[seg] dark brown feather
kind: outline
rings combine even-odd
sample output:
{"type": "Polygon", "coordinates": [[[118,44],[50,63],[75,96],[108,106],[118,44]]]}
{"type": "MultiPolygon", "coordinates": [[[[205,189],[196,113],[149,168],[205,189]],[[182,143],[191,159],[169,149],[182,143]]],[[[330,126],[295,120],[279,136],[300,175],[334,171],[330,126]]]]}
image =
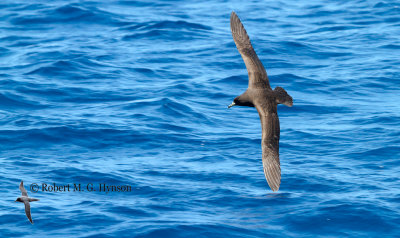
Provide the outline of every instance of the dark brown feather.
{"type": "Polygon", "coordinates": [[[260,118],[262,129],[262,159],[264,174],[270,187],[274,191],[279,190],[281,178],[280,162],[279,157],[279,148],[280,130],[280,126],[279,119],[277,113],[277,105],[274,103],[265,102],[263,103],[256,103],[256,107],[258,111],[260,118]]]}
{"type": "Polygon", "coordinates": [[[264,67],[253,48],[248,35],[243,25],[238,17],[235,12],[232,12],[230,20],[231,26],[231,30],[233,38],[238,50],[242,57],[245,63],[248,72],[249,78],[249,88],[267,88],[271,89],[265,68],[264,67]]]}
{"type": "Polygon", "coordinates": [[[27,191],[24,187],[23,182],[22,180],[19,187],[19,188],[22,193],[22,196],[28,196],[27,191]]]}
{"type": "Polygon", "coordinates": [[[31,217],[30,205],[31,204],[27,201],[24,202],[25,208],[25,212],[27,217],[32,224],[33,224],[33,221],[31,217]]]}

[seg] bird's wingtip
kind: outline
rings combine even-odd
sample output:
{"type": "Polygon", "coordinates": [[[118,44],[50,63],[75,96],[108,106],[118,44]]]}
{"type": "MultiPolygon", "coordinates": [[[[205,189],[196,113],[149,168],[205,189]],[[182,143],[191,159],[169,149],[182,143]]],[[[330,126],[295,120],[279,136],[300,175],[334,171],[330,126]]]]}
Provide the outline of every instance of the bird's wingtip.
{"type": "Polygon", "coordinates": [[[275,192],[279,191],[279,187],[275,187],[277,188],[271,188],[272,191],[275,192]]]}

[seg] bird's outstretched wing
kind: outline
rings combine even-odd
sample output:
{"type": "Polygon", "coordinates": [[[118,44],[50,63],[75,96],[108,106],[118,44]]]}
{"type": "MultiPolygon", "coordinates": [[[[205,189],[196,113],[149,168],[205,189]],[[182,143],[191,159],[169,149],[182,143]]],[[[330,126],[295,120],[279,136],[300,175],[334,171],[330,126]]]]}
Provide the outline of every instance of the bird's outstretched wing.
{"type": "Polygon", "coordinates": [[[32,225],[33,223],[33,221],[31,217],[30,204],[28,201],[24,201],[25,208],[25,212],[27,217],[31,223],[32,225]]]}
{"type": "Polygon", "coordinates": [[[267,181],[270,187],[274,191],[280,190],[279,189],[281,178],[281,173],[279,155],[279,148],[280,128],[279,119],[277,113],[277,107],[273,104],[268,105],[256,105],[260,117],[262,128],[262,160],[264,172],[267,181]]]}
{"type": "Polygon", "coordinates": [[[24,187],[23,182],[22,180],[19,187],[20,191],[21,189],[22,195],[23,196],[28,196],[27,191],[24,187]]]}
{"type": "Polygon", "coordinates": [[[235,12],[232,12],[230,20],[231,30],[233,38],[238,50],[242,57],[245,63],[248,72],[249,78],[249,88],[255,88],[259,87],[263,88],[268,87],[266,88],[271,88],[269,82],[266,71],[263,65],[259,59],[251,44],[249,37],[243,25],[238,17],[235,12]]]}

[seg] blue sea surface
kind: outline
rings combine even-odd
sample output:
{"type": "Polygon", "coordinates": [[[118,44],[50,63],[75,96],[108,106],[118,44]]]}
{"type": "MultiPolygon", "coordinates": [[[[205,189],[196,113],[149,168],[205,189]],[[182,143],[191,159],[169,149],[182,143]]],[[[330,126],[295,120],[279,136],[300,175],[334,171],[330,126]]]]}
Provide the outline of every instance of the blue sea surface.
{"type": "Polygon", "coordinates": [[[109,1],[40,1],[5,0],[0,5],[0,237],[315,237],[400,237],[400,2],[396,0],[302,1],[168,1],[164,0],[146,1],[117,0],[109,1]],[[245,26],[257,53],[267,70],[271,86],[285,88],[295,101],[293,107],[278,106],[281,128],[280,153],[282,180],[279,192],[272,192],[264,177],[261,158],[261,125],[256,108],[242,107],[227,108],[234,98],[246,90],[248,81],[246,68],[232,39],[229,22],[231,11],[235,11],[245,26]],[[30,224],[25,214],[23,204],[13,202],[21,193],[17,187],[22,179],[30,196],[41,200],[30,204],[34,225],[30,224]],[[59,186],[81,184],[85,191],[32,191],[31,184],[36,184],[41,188],[46,184],[59,186]],[[88,191],[88,185],[131,186],[131,191],[88,191]]]}

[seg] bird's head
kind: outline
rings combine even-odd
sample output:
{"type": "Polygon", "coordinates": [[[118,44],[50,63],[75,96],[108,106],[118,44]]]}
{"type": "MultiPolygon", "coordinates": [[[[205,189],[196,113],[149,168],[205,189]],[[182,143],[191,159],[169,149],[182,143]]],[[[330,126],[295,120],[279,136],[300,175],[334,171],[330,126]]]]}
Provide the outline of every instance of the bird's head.
{"type": "Polygon", "coordinates": [[[238,106],[240,103],[238,99],[238,97],[236,97],[233,101],[228,107],[229,108],[233,107],[234,106],[238,106]]]}
{"type": "Polygon", "coordinates": [[[243,106],[254,107],[254,106],[249,97],[247,94],[248,93],[245,93],[241,95],[236,97],[233,101],[228,107],[229,108],[233,106],[243,106]]]}

